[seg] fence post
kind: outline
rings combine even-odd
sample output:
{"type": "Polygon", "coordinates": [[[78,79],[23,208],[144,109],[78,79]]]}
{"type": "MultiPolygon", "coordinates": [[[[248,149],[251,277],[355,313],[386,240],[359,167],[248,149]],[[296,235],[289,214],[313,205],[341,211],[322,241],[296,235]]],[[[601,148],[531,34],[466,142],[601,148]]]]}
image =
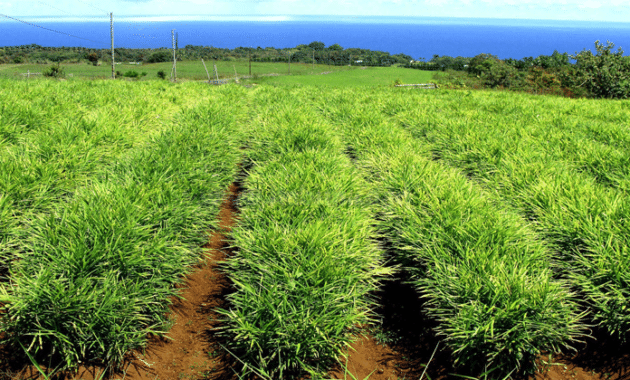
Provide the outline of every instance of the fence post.
{"type": "Polygon", "coordinates": [[[210,76],[204,61],[205,60],[201,59],[202,63],[207,74],[208,80],[209,83],[211,81],[210,76]]]}

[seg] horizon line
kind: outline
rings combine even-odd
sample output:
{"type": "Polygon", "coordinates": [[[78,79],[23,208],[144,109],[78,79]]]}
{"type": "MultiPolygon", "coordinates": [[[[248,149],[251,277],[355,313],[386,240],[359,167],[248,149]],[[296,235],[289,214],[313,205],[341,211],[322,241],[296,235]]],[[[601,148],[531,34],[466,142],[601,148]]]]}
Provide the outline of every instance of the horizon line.
{"type": "MultiPolygon", "coordinates": [[[[508,21],[529,22],[561,22],[598,23],[616,24],[630,27],[630,22],[597,20],[548,19],[522,18],[480,17],[455,17],[433,16],[388,16],[366,15],[281,15],[235,15],[231,14],[217,15],[134,15],[114,15],[114,21],[117,17],[120,22],[175,22],[198,21],[220,21],[243,22],[280,22],[303,21],[309,18],[318,18],[322,21],[332,21],[359,22],[368,20],[374,22],[380,21],[384,23],[400,23],[395,21],[409,20],[424,21],[464,21],[473,22],[477,21],[494,22],[508,21]]],[[[109,19],[109,14],[105,15],[63,16],[52,15],[48,16],[14,16],[29,22],[44,22],[53,20],[57,22],[96,22],[100,19],[109,19]]]]}

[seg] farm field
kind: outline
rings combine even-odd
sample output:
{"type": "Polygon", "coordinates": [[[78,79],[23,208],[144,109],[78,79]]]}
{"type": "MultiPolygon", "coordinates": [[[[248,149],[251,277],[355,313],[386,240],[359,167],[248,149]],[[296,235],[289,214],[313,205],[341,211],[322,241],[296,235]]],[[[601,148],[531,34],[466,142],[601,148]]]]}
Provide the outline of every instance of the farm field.
{"type": "Polygon", "coordinates": [[[397,79],[406,84],[432,83],[433,72],[406,69],[397,67],[353,67],[348,70],[341,70],[325,75],[315,75],[264,77],[259,78],[254,82],[263,84],[276,85],[298,85],[336,87],[392,86],[397,79]]]}
{"type": "MultiPolygon", "coordinates": [[[[94,66],[90,64],[81,63],[81,64],[61,64],[66,74],[66,79],[81,78],[97,78],[106,79],[111,78],[111,65],[103,64],[99,66],[94,66]]],[[[141,81],[156,80],[158,71],[165,71],[168,80],[171,74],[172,62],[157,63],[137,65],[126,62],[122,62],[116,65],[116,70],[123,74],[129,71],[135,71],[139,73],[146,72],[146,76],[139,79],[141,81]]],[[[219,78],[233,79],[235,69],[239,78],[249,75],[249,65],[247,61],[206,61],[206,66],[213,80],[213,65],[216,64],[219,78]]],[[[178,80],[187,81],[207,81],[207,74],[201,61],[183,61],[177,63],[177,70],[178,80]]],[[[0,78],[27,78],[23,75],[28,72],[35,73],[41,73],[51,66],[51,64],[14,64],[10,65],[0,65],[0,78]]],[[[319,65],[300,63],[291,63],[291,75],[299,75],[318,74],[324,72],[332,72],[354,70],[359,67],[319,65]]],[[[258,76],[272,74],[278,74],[283,75],[288,74],[288,67],[287,63],[252,62],[252,76],[258,76]]]]}
{"type": "MultiPolygon", "coordinates": [[[[531,376],[563,379],[567,366],[584,379],[627,378],[629,314],[628,179],[630,102],[558,98],[499,92],[433,91],[390,87],[389,77],[380,87],[325,86],[278,82],[289,86],[210,86],[200,83],[173,84],[162,81],[0,81],[0,303],[0,333],[5,343],[0,352],[0,370],[7,374],[21,371],[12,364],[21,354],[23,365],[53,363],[49,368],[120,365],[104,378],[127,379],[215,378],[235,373],[262,378],[346,378],[395,379],[426,378],[531,376]],[[195,305],[199,319],[212,320],[212,327],[189,327],[186,333],[217,344],[189,354],[207,358],[198,366],[159,362],[148,354],[159,336],[168,336],[179,324],[198,326],[175,307],[196,297],[185,286],[201,265],[211,267],[205,287],[225,277],[225,289],[195,305]],[[229,188],[238,214],[230,229],[218,223],[229,188]],[[225,235],[224,257],[217,259],[203,247],[217,231],[225,235]]],[[[347,71],[347,77],[371,72],[367,69],[347,71]]]]}

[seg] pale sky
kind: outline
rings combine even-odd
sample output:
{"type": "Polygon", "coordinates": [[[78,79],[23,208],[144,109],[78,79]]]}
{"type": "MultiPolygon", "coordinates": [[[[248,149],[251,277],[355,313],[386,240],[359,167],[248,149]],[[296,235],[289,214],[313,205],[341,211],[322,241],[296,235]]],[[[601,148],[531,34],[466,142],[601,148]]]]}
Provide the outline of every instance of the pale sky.
{"type": "Polygon", "coordinates": [[[371,16],[455,17],[562,20],[605,21],[630,22],[630,0],[421,0],[228,0],[184,0],[180,1],[160,0],[121,0],[101,1],[79,0],[0,0],[0,14],[22,18],[42,16],[73,16],[81,18],[87,16],[103,16],[108,12],[113,12],[115,16],[160,16],[193,15],[263,16],[272,15],[323,15],[340,16],[344,15],[371,16]]]}

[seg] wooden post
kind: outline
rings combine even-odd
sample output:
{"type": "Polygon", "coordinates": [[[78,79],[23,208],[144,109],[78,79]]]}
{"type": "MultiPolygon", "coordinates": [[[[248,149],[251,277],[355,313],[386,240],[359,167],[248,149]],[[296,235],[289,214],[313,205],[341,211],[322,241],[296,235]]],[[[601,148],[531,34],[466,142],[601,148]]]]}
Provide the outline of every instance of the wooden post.
{"type": "Polygon", "coordinates": [[[288,56],[288,72],[289,76],[291,73],[290,68],[292,67],[290,66],[291,60],[291,55],[289,51],[288,56]]]}
{"type": "Polygon", "coordinates": [[[115,66],[114,45],[114,39],[113,18],[113,13],[114,12],[110,13],[110,25],[111,45],[111,49],[112,69],[112,79],[115,79],[115,66]]]}
{"type": "Polygon", "coordinates": [[[30,70],[27,70],[27,80],[30,79],[30,70]]]}
{"type": "Polygon", "coordinates": [[[205,60],[201,59],[202,63],[207,74],[208,80],[209,83],[211,81],[210,76],[204,61],[205,60]]]}
{"type": "Polygon", "coordinates": [[[236,65],[233,65],[235,77],[235,82],[238,82],[238,78],[237,73],[235,66],[236,65]]]}
{"type": "Polygon", "coordinates": [[[251,63],[251,46],[248,54],[249,66],[249,74],[250,78],[252,76],[251,63]]]}
{"type": "Polygon", "coordinates": [[[217,82],[219,81],[218,72],[218,70],[216,64],[214,64],[214,71],[217,82]]]}
{"type": "Polygon", "coordinates": [[[176,60],[175,41],[175,30],[172,30],[172,38],[173,58],[173,66],[172,73],[173,79],[176,83],[177,80],[176,67],[176,60]]]}
{"type": "Polygon", "coordinates": [[[176,64],[177,60],[178,48],[178,32],[176,32],[175,35],[175,71],[174,69],[175,75],[175,80],[177,80],[177,69],[176,64]]]}
{"type": "Polygon", "coordinates": [[[313,57],[312,55],[313,62],[312,67],[314,72],[315,66],[314,68],[315,63],[314,50],[313,48],[313,57]]]}

